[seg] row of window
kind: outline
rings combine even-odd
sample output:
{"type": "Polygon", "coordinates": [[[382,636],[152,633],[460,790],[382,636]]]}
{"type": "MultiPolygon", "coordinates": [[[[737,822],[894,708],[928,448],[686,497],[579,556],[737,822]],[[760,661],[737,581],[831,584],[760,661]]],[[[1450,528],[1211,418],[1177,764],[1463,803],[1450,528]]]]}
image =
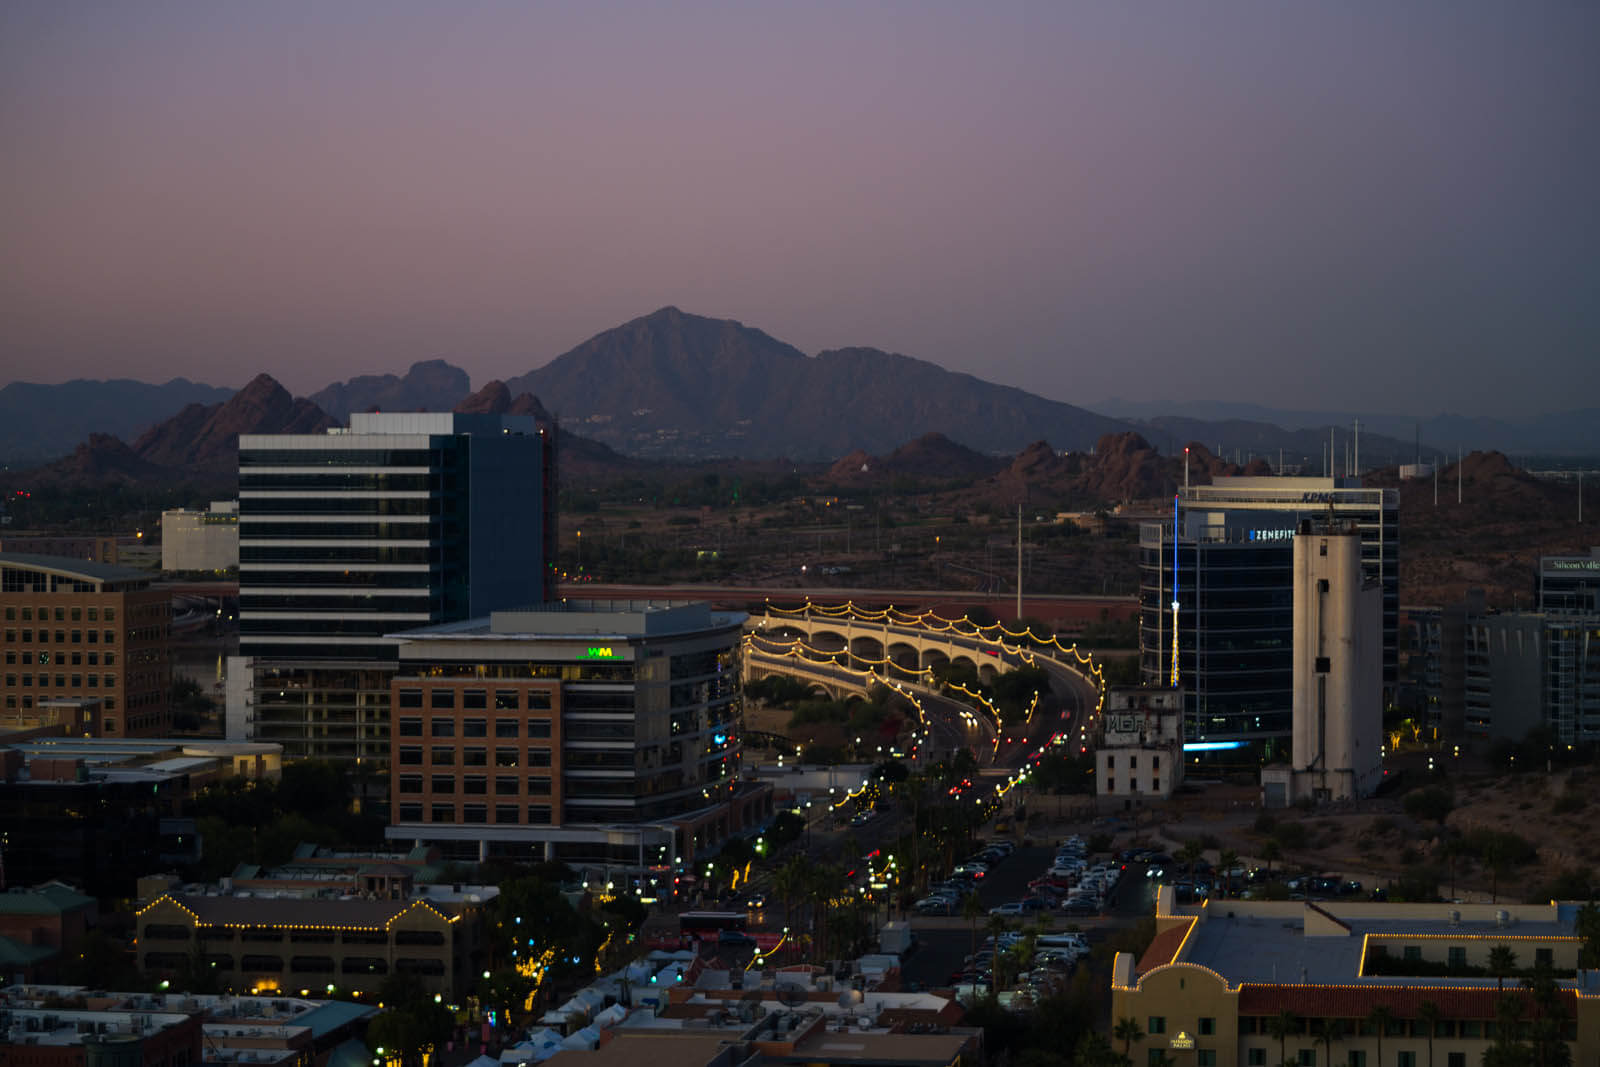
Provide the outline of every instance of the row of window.
{"type": "MultiPolygon", "coordinates": [[[[53,609],[46,606],[37,607],[38,621],[45,622],[53,619],[58,622],[103,621],[110,622],[115,621],[117,610],[113,607],[98,608],[92,607],[85,608],[77,607],[64,608],[58,606],[53,609]]],[[[18,621],[19,613],[21,621],[33,621],[35,617],[35,608],[31,606],[22,606],[8,605],[5,609],[5,621],[18,621]]]]}
{"type": "MultiPolygon", "coordinates": [[[[99,688],[103,677],[104,688],[116,688],[117,677],[114,673],[101,675],[92,673],[87,675],[75,674],[54,674],[54,688],[89,689],[99,688]]],[[[19,684],[23,688],[33,688],[35,674],[24,672],[19,675],[10,673],[5,674],[5,684],[8,689],[18,688],[19,684]]],[[[38,685],[42,688],[51,687],[51,675],[41,672],[38,676],[38,685]]]]}
{"type": "MultiPolygon", "coordinates": [[[[429,691],[427,706],[435,710],[454,710],[459,705],[464,710],[488,710],[490,695],[488,689],[471,689],[437,688],[429,691]]],[[[493,709],[498,710],[523,710],[522,691],[513,689],[498,689],[493,692],[493,709]]],[[[396,706],[401,709],[420,709],[424,707],[422,689],[403,688],[397,692],[396,706]]],[[[526,710],[549,710],[552,706],[552,692],[548,690],[532,690],[527,692],[526,710]]],[[[440,720],[434,720],[436,729],[440,720]]]]}
{"type": "MultiPolygon", "coordinates": [[[[37,655],[38,663],[44,666],[49,664],[79,666],[86,662],[88,666],[99,666],[101,662],[101,653],[93,651],[85,653],[77,650],[70,652],[53,653],[49,651],[39,651],[37,655]]],[[[5,664],[14,666],[19,662],[24,665],[32,665],[35,661],[35,652],[31,650],[19,650],[7,648],[5,652],[5,664]]],[[[113,667],[116,663],[117,652],[107,650],[104,654],[104,665],[113,667]]]]}
{"type": "MultiPolygon", "coordinates": [[[[1131,777],[1126,780],[1126,793],[1139,793],[1138,781],[1131,777]]],[[[1149,788],[1150,793],[1157,794],[1161,793],[1161,781],[1158,777],[1150,779],[1149,788]]],[[[1106,782],[1106,794],[1113,794],[1117,792],[1117,782],[1115,778],[1107,777],[1106,782]]]]}
{"type": "MultiPolygon", "coordinates": [[[[54,643],[79,645],[84,644],[100,644],[103,637],[103,643],[107,645],[116,645],[116,630],[86,630],[54,630],[54,643]]],[[[42,628],[36,631],[30,628],[17,629],[7,628],[4,632],[6,644],[51,644],[51,631],[42,628]]]]}
{"type": "MultiPolygon", "coordinates": [[[[1313,1048],[1299,1048],[1294,1059],[1287,1062],[1292,1067],[1317,1067],[1317,1050],[1313,1048]]],[[[1248,1048],[1247,1053],[1247,1067],[1266,1067],[1268,1060],[1268,1050],[1264,1048],[1248,1048]]],[[[1367,1067],[1367,1056],[1364,1050],[1351,1050],[1343,1053],[1345,1067],[1367,1067]]],[[[1396,1067],[1417,1067],[1417,1052],[1410,1050],[1399,1050],[1396,1054],[1396,1067]]],[[[1445,1067],[1467,1067],[1467,1058],[1465,1052],[1448,1052],[1445,1067]]],[[[1216,1063],[1214,1050],[1197,1050],[1197,1067],[1216,1063]]],[[[1151,1057],[1151,1065],[1156,1063],[1155,1057],[1151,1057]]]]}
{"type": "MultiPolygon", "coordinates": [[[[459,765],[469,767],[489,767],[489,749],[481,747],[465,747],[460,750],[459,765]]],[[[500,768],[516,768],[523,765],[524,758],[519,748],[495,748],[493,766],[500,768]]],[[[457,766],[457,749],[453,747],[437,746],[431,748],[428,766],[457,766]]],[[[399,746],[396,753],[396,761],[399,766],[424,766],[422,746],[399,746]]],[[[526,765],[532,767],[548,767],[552,765],[552,754],[549,748],[529,748],[525,758],[526,765]]]]}
{"type": "MultiPolygon", "coordinates": [[[[488,806],[481,804],[462,804],[459,808],[453,804],[434,803],[427,807],[428,823],[445,823],[488,824],[490,813],[488,806]]],[[[493,809],[493,823],[500,825],[550,825],[554,813],[549,805],[531,805],[526,808],[526,819],[522,818],[523,808],[515,804],[496,804],[493,809]]],[[[424,805],[420,803],[402,803],[397,806],[398,821],[402,823],[420,823],[424,821],[424,805]]]]}
{"type": "MultiPolygon", "coordinates": [[[[434,775],[428,780],[429,790],[434,794],[455,794],[459,780],[461,794],[469,795],[486,795],[489,789],[487,776],[466,776],[459,778],[452,775],[434,775]]],[[[497,776],[494,780],[494,794],[504,796],[521,796],[523,779],[519,776],[497,776]]],[[[399,794],[420,794],[424,792],[424,778],[420,775],[400,775],[396,781],[399,794]]],[[[552,783],[550,777],[528,777],[526,781],[528,794],[532,796],[547,796],[551,794],[552,783]]]]}
{"type": "MultiPolygon", "coordinates": [[[[248,972],[314,974],[331,974],[341,972],[347,974],[388,974],[388,966],[385,960],[375,957],[348,957],[340,963],[331,957],[297,956],[289,959],[287,970],[281,957],[266,955],[245,955],[237,964],[231,954],[206,955],[205,962],[216,972],[233,972],[236,968],[248,972]]],[[[444,962],[439,960],[398,958],[395,962],[395,972],[438,977],[445,973],[444,962]]],[[[145,954],[145,969],[157,971],[180,970],[189,964],[189,956],[179,953],[150,952],[145,954]]]]}
{"type": "MultiPolygon", "coordinates": [[[[1138,754],[1130,754],[1127,759],[1127,767],[1131,770],[1138,770],[1138,754]]],[[[1109,771],[1117,766],[1116,754],[1108,752],[1106,766],[1109,771]]],[[[1152,755],[1150,761],[1150,770],[1155,771],[1160,771],[1160,755],[1152,755]]]]}

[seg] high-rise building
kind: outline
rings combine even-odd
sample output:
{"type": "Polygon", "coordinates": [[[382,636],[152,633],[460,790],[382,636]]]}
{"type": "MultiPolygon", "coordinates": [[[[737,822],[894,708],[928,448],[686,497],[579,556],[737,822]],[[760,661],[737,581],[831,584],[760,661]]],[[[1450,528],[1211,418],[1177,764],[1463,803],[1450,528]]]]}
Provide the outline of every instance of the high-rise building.
{"type": "Polygon", "coordinates": [[[229,703],[229,733],[281,742],[287,757],[387,761],[389,680],[394,671],[398,642],[387,634],[547,599],[554,589],[554,450],[551,434],[528,416],[438,413],[352,414],[350,427],[318,435],[241,435],[239,525],[241,654],[252,677],[244,707],[229,703]]]}
{"type": "Polygon", "coordinates": [[[119,566],[61,557],[0,553],[0,609],[4,616],[1,650],[4,660],[0,698],[7,712],[26,712],[48,701],[97,701],[99,709],[94,732],[107,737],[158,736],[171,730],[170,593],[151,588],[152,574],[119,566]]]}
{"type": "Polygon", "coordinates": [[[1140,613],[1141,683],[1181,687],[1185,692],[1185,735],[1189,742],[1258,742],[1291,737],[1293,655],[1293,538],[1301,520],[1336,520],[1352,524],[1360,537],[1360,568],[1382,591],[1382,677],[1386,691],[1395,684],[1398,615],[1398,494],[1393,490],[1363,488],[1357,478],[1235,477],[1183,489],[1175,498],[1172,522],[1143,524],[1140,542],[1141,596],[1140,613]]]}
{"type": "Polygon", "coordinates": [[[1588,556],[1541,556],[1539,566],[1537,600],[1538,610],[1547,614],[1575,614],[1600,615],[1600,546],[1592,547],[1588,556]]]}

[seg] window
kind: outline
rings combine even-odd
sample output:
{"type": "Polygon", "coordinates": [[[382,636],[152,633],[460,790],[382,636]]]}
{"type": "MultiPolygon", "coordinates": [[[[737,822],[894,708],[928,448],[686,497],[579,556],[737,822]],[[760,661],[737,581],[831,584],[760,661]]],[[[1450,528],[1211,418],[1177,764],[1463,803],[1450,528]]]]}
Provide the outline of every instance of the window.
{"type": "Polygon", "coordinates": [[[423,809],[421,803],[402,803],[399,807],[399,821],[416,823],[422,821],[423,815],[423,809]]]}
{"type": "Polygon", "coordinates": [[[462,779],[463,793],[471,795],[487,795],[487,778],[483,776],[469,776],[462,779]]]}
{"type": "Polygon", "coordinates": [[[1474,1020],[1463,1020],[1460,1025],[1460,1036],[1464,1039],[1479,1039],[1483,1037],[1483,1026],[1481,1022],[1474,1020]]]}
{"type": "Polygon", "coordinates": [[[1159,778],[1153,778],[1151,781],[1150,788],[1151,792],[1156,793],[1160,793],[1160,782],[1159,778]]]}
{"type": "Polygon", "coordinates": [[[1553,967],[1553,950],[1549,948],[1535,948],[1535,967],[1553,967]]]}
{"type": "Polygon", "coordinates": [[[1216,1049],[1197,1049],[1196,1067],[1217,1067],[1216,1049]]]}
{"type": "MultiPolygon", "coordinates": [[[[71,631],[71,640],[73,644],[79,644],[83,643],[82,638],[82,632],[76,629],[71,631]]],[[[57,641],[60,642],[62,631],[57,631],[57,641]]],[[[91,640],[95,631],[90,631],[91,640]]]]}
{"type": "Polygon", "coordinates": [[[1467,963],[1467,954],[1464,946],[1450,946],[1448,950],[1448,964],[1452,969],[1465,967],[1467,963]]]}
{"type": "Polygon", "coordinates": [[[462,691],[462,707],[466,709],[485,709],[487,705],[487,691],[480,689],[468,689],[462,691]]]}
{"type": "Polygon", "coordinates": [[[1113,793],[1116,791],[1115,780],[1116,779],[1107,777],[1106,784],[1107,793],[1113,793]]]}
{"type": "Polygon", "coordinates": [[[1152,772],[1159,772],[1160,766],[1160,756],[1152,756],[1151,765],[1152,772]]]}
{"type": "Polygon", "coordinates": [[[1299,1048],[1297,1056],[1297,1062],[1300,1067],[1316,1067],[1316,1050],[1313,1048],[1299,1048]]]}
{"type": "Polygon", "coordinates": [[[104,621],[109,622],[115,621],[115,608],[108,607],[104,609],[104,621]]]}
{"type": "Polygon", "coordinates": [[[1216,1034],[1216,1021],[1215,1017],[1200,1017],[1198,1020],[1198,1033],[1203,1036],[1211,1036],[1216,1034]]]}
{"type": "Polygon", "coordinates": [[[455,736],[455,721],[447,718],[434,718],[430,720],[431,736],[438,738],[449,738],[455,736]]]}
{"type": "Polygon", "coordinates": [[[455,809],[453,805],[445,804],[435,804],[431,806],[430,821],[434,823],[455,823],[455,809]]]}
{"type": "Polygon", "coordinates": [[[535,796],[549,796],[551,792],[551,779],[547,777],[528,777],[528,794],[535,796]]]}
{"type": "Polygon", "coordinates": [[[98,621],[98,610],[92,607],[87,609],[87,621],[94,622],[98,621]]]}
{"type": "Polygon", "coordinates": [[[442,710],[450,710],[455,708],[455,691],[451,689],[433,689],[430,693],[430,705],[433,709],[442,710]]]}
{"type": "Polygon", "coordinates": [[[1165,1017],[1153,1016],[1148,1018],[1146,1030],[1148,1034],[1153,1035],[1161,1034],[1165,1033],[1165,1017]]]}
{"type": "Polygon", "coordinates": [[[462,765],[470,767],[482,767],[487,766],[487,749],[480,747],[468,747],[463,750],[463,756],[462,765]]]}
{"type": "Polygon", "coordinates": [[[520,813],[518,806],[514,805],[495,805],[495,823],[500,824],[514,824],[518,823],[520,813]]]}
{"type": "MultiPolygon", "coordinates": [[[[115,643],[115,632],[111,630],[104,630],[103,643],[109,645],[115,643]]],[[[93,637],[94,631],[90,631],[90,642],[93,643],[93,637]]]]}
{"type": "Polygon", "coordinates": [[[520,780],[514,776],[497,776],[495,780],[495,791],[497,795],[507,795],[514,796],[520,794],[520,780]]]}
{"type": "Polygon", "coordinates": [[[547,719],[528,719],[528,738],[551,738],[551,722],[547,719]]]}
{"type": "Polygon", "coordinates": [[[104,655],[104,664],[107,666],[111,666],[115,665],[116,655],[114,652],[106,652],[104,655]]]}
{"type": "MultiPolygon", "coordinates": [[[[78,607],[73,607],[70,611],[70,620],[74,622],[78,622],[82,621],[82,610],[78,607]]],[[[59,608],[58,610],[58,619],[59,617],[59,608]]]]}
{"type": "Polygon", "coordinates": [[[423,764],[423,749],[419,746],[401,746],[398,751],[398,761],[400,765],[413,766],[419,766],[423,764]]]}
{"type": "Polygon", "coordinates": [[[1466,1067],[1466,1054],[1463,1052],[1449,1052],[1447,1062],[1447,1067],[1466,1067]]]}
{"type": "Polygon", "coordinates": [[[1107,759],[1106,766],[1108,770],[1114,769],[1116,765],[1116,758],[1114,754],[1108,754],[1107,759]]]}
{"type": "Polygon", "coordinates": [[[515,768],[519,766],[519,753],[517,749],[513,748],[500,747],[495,749],[495,766],[501,768],[515,768]]]}
{"type": "Polygon", "coordinates": [[[1266,1061],[1266,1050],[1261,1048],[1251,1048],[1247,1050],[1247,1067],[1265,1067],[1266,1061]]]}
{"type": "Polygon", "coordinates": [[[1403,951],[1403,958],[1407,961],[1420,961],[1422,958],[1422,951],[1420,946],[1414,945],[1406,945],[1403,951]]]}
{"type": "Polygon", "coordinates": [[[432,748],[431,764],[435,766],[453,766],[455,761],[455,749],[448,747],[436,746],[432,748]]]}
{"type": "Polygon", "coordinates": [[[1349,1051],[1346,1057],[1347,1067],[1366,1067],[1366,1055],[1364,1051],[1356,1050],[1349,1051]]]}
{"type": "Polygon", "coordinates": [[[447,775],[433,775],[431,781],[432,792],[436,794],[455,794],[455,780],[453,776],[447,775]]]}
{"type": "Polygon", "coordinates": [[[519,735],[519,720],[508,718],[496,718],[495,723],[495,737],[500,738],[516,739],[519,735]]]}
{"type": "Polygon", "coordinates": [[[528,808],[528,823],[539,825],[549,825],[552,820],[552,808],[546,805],[533,805],[528,808]]]}
{"type": "Polygon", "coordinates": [[[398,695],[398,706],[403,709],[419,709],[423,706],[422,691],[418,689],[400,689],[398,695]]]}
{"type": "Polygon", "coordinates": [[[423,790],[423,778],[419,775],[399,775],[398,780],[398,791],[403,794],[420,794],[423,790]]]}
{"type": "Polygon", "coordinates": [[[551,750],[543,748],[536,749],[530,749],[528,753],[528,765],[531,767],[551,767],[551,750]]]}
{"type": "Polygon", "coordinates": [[[463,821],[469,823],[484,824],[488,822],[487,813],[487,806],[482,804],[468,804],[463,807],[463,821]]]}
{"type": "Polygon", "coordinates": [[[519,696],[517,690],[495,690],[495,710],[516,710],[520,709],[519,696]]]}
{"type": "Polygon", "coordinates": [[[1147,1050],[1147,1062],[1150,1067],[1160,1067],[1164,1064],[1171,1062],[1162,1049],[1158,1048],[1151,1048],[1147,1050]]]}
{"type": "Polygon", "coordinates": [[[1398,1053],[1397,1060],[1397,1067],[1416,1067],[1416,1053],[1413,1051],[1407,1051],[1403,1050],[1398,1053]]]}
{"type": "Polygon", "coordinates": [[[1131,770],[1137,770],[1137,755],[1130,755],[1128,761],[1128,768],[1131,770]]]}
{"type": "Polygon", "coordinates": [[[487,720],[483,718],[468,718],[463,721],[463,736],[471,738],[482,738],[487,736],[487,720]]]}
{"type": "Polygon", "coordinates": [[[399,718],[397,728],[399,737],[423,737],[422,721],[419,717],[399,718]]]}
{"type": "Polygon", "coordinates": [[[528,692],[528,710],[549,710],[552,706],[552,698],[549,690],[537,690],[528,692]]]}

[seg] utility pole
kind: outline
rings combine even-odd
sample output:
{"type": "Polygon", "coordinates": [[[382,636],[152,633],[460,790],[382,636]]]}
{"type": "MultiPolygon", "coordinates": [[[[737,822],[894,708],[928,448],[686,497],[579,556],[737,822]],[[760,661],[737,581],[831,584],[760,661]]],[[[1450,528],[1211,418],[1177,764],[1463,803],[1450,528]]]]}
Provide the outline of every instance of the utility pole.
{"type": "Polygon", "coordinates": [[[1464,477],[1461,446],[1458,445],[1458,504],[1463,503],[1463,493],[1464,477]]]}
{"type": "Polygon", "coordinates": [[[1022,596],[1023,558],[1022,535],[1023,531],[1022,522],[1022,505],[1019,501],[1017,512],[1017,567],[1016,590],[1016,618],[1020,627],[1023,614],[1022,596]]]}

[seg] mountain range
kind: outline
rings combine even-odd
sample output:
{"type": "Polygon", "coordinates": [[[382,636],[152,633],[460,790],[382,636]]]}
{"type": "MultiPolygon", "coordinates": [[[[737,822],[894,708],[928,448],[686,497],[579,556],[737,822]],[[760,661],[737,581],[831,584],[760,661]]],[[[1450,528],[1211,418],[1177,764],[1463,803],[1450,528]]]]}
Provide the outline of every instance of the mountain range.
{"type": "MultiPolygon", "coordinates": [[[[19,466],[71,452],[82,469],[136,469],[127,456],[80,456],[90,434],[103,452],[109,439],[133,440],[130,456],[157,467],[208,475],[223,472],[231,462],[225,446],[241,432],[277,432],[344,422],[351,412],[373,410],[450,410],[462,404],[554,412],[560,418],[569,457],[611,464],[629,458],[695,460],[731,458],[825,462],[858,454],[929,467],[934,453],[894,459],[895,451],[931,433],[980,457],[1011,456],[1041,440],[1068,452],[1089,451],[1105,435],[1134,433],[1168,455],[1187,442],[1203,442],[1240,467],[1260,458],[1321,471],[1331,427],[1336,438],[1332,468],[1341,470],[1351,434],[1344,414],[1282,412],[1234,404],[1205,419],[1198,404],[1176,413],[1113,400],[1129,417],[1117,418],[943,369],[925,361],[869,348],[842,348],[810,356],[756,328],[667,307],[597,335],[533,371],[471,391],[468,373],[438,358],[416,363],[403,375],[374,374],[334,383],[299,401],[264,374],[238,393],[177,379],[159,387],[126,380],[45,386],[16,382],[0,390],[0,460],[19,466]]],[[[1424,453],[1466,436],[1474,446],[1554,452],[1600,452],[1600,410],[1530,421],[1434,419],[1424,437],[1424,453]]],[[[1362,416],[1361,457],[1370,466],[1412,459],[1415,429],[1398,416],[1362,416]]],[[[952,477],[970,476],[982,466],[941,450],[952,477]]]]}

